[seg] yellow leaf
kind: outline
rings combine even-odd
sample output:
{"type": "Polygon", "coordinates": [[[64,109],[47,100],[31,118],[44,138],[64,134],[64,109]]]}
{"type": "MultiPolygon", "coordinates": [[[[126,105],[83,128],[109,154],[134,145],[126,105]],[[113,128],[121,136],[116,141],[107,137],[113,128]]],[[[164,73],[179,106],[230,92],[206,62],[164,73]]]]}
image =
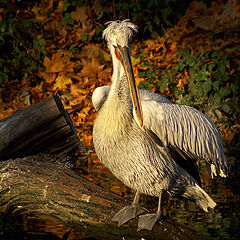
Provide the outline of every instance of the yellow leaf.
{"type": "Polygon", "coordinates": [[[55,83],[53,87],[53,90],[59,89],[60,90],[66,90],[67,88],[67,84],[72,84],[71,78],[68,77],[60,73],[59,74],[57,78],[56,77],[55,83]]]}
{"type": "Polygon", "coordinates": [[[81,124],[82,123],[86,120],[87,115],[88,117],[88,112],[90,111],[91,107],[89,106],[85,107],[80,111],[82,112],[77,113],[78,117],[78,122],[79,120],[81,124]]]}
{"type": "Polygon", "coordinates": [[[84,144],[85,143],[88,145],[92,144],[92,137],[93,139],[92,135],[90,135],[84,134],[83,137],[84,144]]]}
{"type": "Polygon", "coordinates": [[[135,66],[140,63],[140,58],[136,58],[132,56],[131,55],[132,65],[135,66]]]}

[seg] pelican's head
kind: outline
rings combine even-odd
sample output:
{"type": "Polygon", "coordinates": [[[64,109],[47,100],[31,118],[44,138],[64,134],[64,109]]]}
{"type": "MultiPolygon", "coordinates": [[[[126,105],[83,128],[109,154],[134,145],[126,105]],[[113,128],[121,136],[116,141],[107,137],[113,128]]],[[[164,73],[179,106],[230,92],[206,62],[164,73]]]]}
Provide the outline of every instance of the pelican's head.
{"type": "MultiPolygon", "coordinates": [[[[141,104],[139,95],[132,69],[131,56],[129,47],[129,43],[132,41],[133,34],[137,32],[137,26],[127,20],[121,21],[115,21],[109,22],[109,24],[103,33],[103,38],[105,38],[113,58],[115,59],[114,62],[115,63],[119,62],[120,66],[122,65],[123,68],[128,81],[129,88],[133,105],[133,110],[134,108],[133,114],[136,121],[139,126],[143,126],[143,116],[141,104]]],[[[116,79],[119,80],[121,79],[116,79]]]]}
{"type": "Polygon", "coordinates": [[[109,48],[114,47],[114,48],[118,46],[116,45],[120,45],[122,47],[128,47],[132,39],[134,33],[136,33],[138,29],[136,25],[132,23],[127,20],[122,21],[116,20],[118,21],[112,21],[107,23],[108,25],[106,29],[104,30],[103,34],[103,38],[107,41],[109,48]]]}

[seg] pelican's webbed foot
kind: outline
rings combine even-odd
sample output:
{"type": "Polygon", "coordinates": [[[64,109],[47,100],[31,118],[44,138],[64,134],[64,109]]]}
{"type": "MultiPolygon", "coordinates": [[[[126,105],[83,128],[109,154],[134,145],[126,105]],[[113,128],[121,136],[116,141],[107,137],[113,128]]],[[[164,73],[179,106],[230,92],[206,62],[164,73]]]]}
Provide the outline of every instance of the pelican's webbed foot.
{"type": "Polygon", "coordinates": [[[129,206],[127,206],[125,207],[116,213],[112,220],[115,221],[116,221],[121,225],[127,222],[131,219],[134,218],[139,215],[148,210],[142,207],[138,204],[133,204],[129,206]]]}
{"type": "Polygon", "coordinates": [[[158,207],[157,212],[153,214],[146,214],[139,217],[138,226],[138,230],[146,229],[147,230],[152,230],[155,224],[158,222],[162,215],[161,204],[162,195],[162,191],[161,191],[159,196],[158,207]]]}
{"type": "Polygon", "coordinates": [[[159,220],[161,218],[161,214],[158,212],[157,212],[153,214],[149,214],[143,215],[139,217],[138,226],[138,230],[146,229],[147,230],[152,230],[152,229],[154,226],[159,220]]]}

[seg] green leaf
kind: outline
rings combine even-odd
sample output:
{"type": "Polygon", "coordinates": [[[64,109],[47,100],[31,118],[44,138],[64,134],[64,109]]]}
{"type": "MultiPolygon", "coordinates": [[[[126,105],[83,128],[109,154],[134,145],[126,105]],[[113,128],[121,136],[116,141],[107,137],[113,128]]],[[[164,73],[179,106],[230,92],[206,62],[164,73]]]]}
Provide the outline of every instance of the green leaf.
{"type": "Polygon", "coordinates": [[[191,96],[189,95],[185,95],[184,97],[180,98],[181,104],[187,105],[191,105],[189,106],[193,105],[193,101],[191,96]]]}
{"type": "Polygon", "coordinates": [[[216,66],[216,63],[211,63],[208,65],[208,69],[211,73],[212,69],[216,66]]]}
{"type": "Polygon", "coordinates": [[[68,6],[70,6],[70,2],[67,0],[63,0],[63,4],[62,9],[63,12],[67,11],[68,6]]]}
{"type": "Polygon", "coordinates": [[[231,91],[232,93],[231,88],[227,87],[223,87],[225,88],[221,88],[219,92],[219,96],[222,98],[229,97],[227,96],[231,95],[231,91]]]}
{"type": "Polygon", "coordinates": [[[192,66],[196,63],[195,62],[192,56],[188,56],[184,58],[186,65],[192,66]]]}
{"type": "Polygon", "coordinates": [[[160,19],[156,16],[155,15],[154,20],[157,25],[160,25],[160,19]]]}
{"type": "Polygon", "coordinates": [[[71,17],[71,14],[69,13],[65,13],[65,15],[62,20],[62,23],[66,25],[70,24],[71,25],[75,24],[74,23],[74,21],[71,17]]]}
{"type": "Polygon", "coordinates": [[[219,90],[219,86],[220,88],[219,84],[220,86],[219,81],[214,81],[212,85],[213,86],[213,90],[216,92],[220,91],[219,90]]]}
{"type": "Polygon", "coordinates": [[[223,51],[219,50],[217,50],[213,52],[211,56],[213,58],[215,58],[219,56],[219,54],[223,51]]]}
{"type": "Polygon", "coordinates": [[[178,68],[181,72],[185,67],[185,65],[183,60],[181,58],[178,63],[178,68]]]}
{"type": "Polygon", "coordinates": [[[82,41],[86,41],[84,42],[88,41],[88,39],[89,35],[87,34],[82,34],[81,37],[82,41]]]}
{"type": "Polygon", "coordinates": [[[5,22],[6,21],[2,22],[0,29],[0,31],[4,33],[5,32],[6,32],[7,23],[5,22]]]}
{"type": "Polygon", "coordinates": [[[190,84],[189,89],[193,94],[195,97],[202,97],[204,94],[203,90],[201,86],[202,86],[202,83],[200,82],[195,83],[197,84],[190,84]]]}
{"type": "Polygon", "coordinates": [[[161,92],[163,92],[167,86],[168,81],[169,83],[169,78],[167,74],[166,74],[162,75],[162,76],[160,80],[160,82],[158,82],[158,86],[159,86],[161,92]]]}
{"type": "Polygon", "coordinates": [[[233,95],[240,96],[240,88],[238,84],[233,84],[231,87],[233,94],[233,95]]]}
{"type": "Polygon", "coordinates": [[[201,81],[202,80],[208,80],[209,76],[208,72],[204,71],[199,71],[197,75],[197,80],[201,81]]]}
{"type": "Polygon", "coordinates": [[[202,84],[202,88],[204,93],[204,96],[207,97],[207,95],[210,91],[212,87],[212,82],[211,81],[207,81],[202,84]]]}
{"type": "Polygon", "coordinates": [[[223,74],[226,72],[226,62],[224,61],[219,61],[218,68],[218,69],[222,75],[223,74]]]}
{"type": "Polygon", "coordinates": [[[8,75],[6,73],[2,73],[2,77],[4,81],[8,81],[8,75]]]}
{"type": "Polygon", "coordinates": [[[230,75],[224,74],[222,75],[222,79],[224,82],[228,82],[230,79],[230,75]]]}

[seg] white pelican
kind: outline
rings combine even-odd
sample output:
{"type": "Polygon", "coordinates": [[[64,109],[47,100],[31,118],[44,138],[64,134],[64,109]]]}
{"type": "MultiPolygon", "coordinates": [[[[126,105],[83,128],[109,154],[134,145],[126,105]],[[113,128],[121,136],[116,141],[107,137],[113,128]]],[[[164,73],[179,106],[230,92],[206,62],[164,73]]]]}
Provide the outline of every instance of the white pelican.
{"type": "Polygon", "coordinates": [[[139,216],[138,228],[151,230],[160,218],[162,213],[161,206],[162,193],[166,193],[171,196],[182,197],[192,200],[205,211],[217,205],[208,194],[200,187],[198,171],[196,167],[196,159],[204,160],[211,176],[219,175],[223,177],[227,177],[227,163],[224,153],[220,135],[213,121],[202,113],[191,107],[172,103],[161,95],[144,91],[138,91],[132,69],[129,45],[133,35],[137,30],[136,26],[128,20],[110,22],[102,35],[106,39],[112,57],[113,67],[112,85],[98,88],[94,91],[92,99],[93,104],[98,113],[93,129],[93,140],[96,153],[103,164],[119,179],[130,188],[135,190],[136,194],[132,204],[123,208],[114,216],[113,220],[118,221],[120,225],[143,213],[145,209],[139,205],[140,195],[144,194],[159,197],[157,213],[143,215],[139,216]]]}

